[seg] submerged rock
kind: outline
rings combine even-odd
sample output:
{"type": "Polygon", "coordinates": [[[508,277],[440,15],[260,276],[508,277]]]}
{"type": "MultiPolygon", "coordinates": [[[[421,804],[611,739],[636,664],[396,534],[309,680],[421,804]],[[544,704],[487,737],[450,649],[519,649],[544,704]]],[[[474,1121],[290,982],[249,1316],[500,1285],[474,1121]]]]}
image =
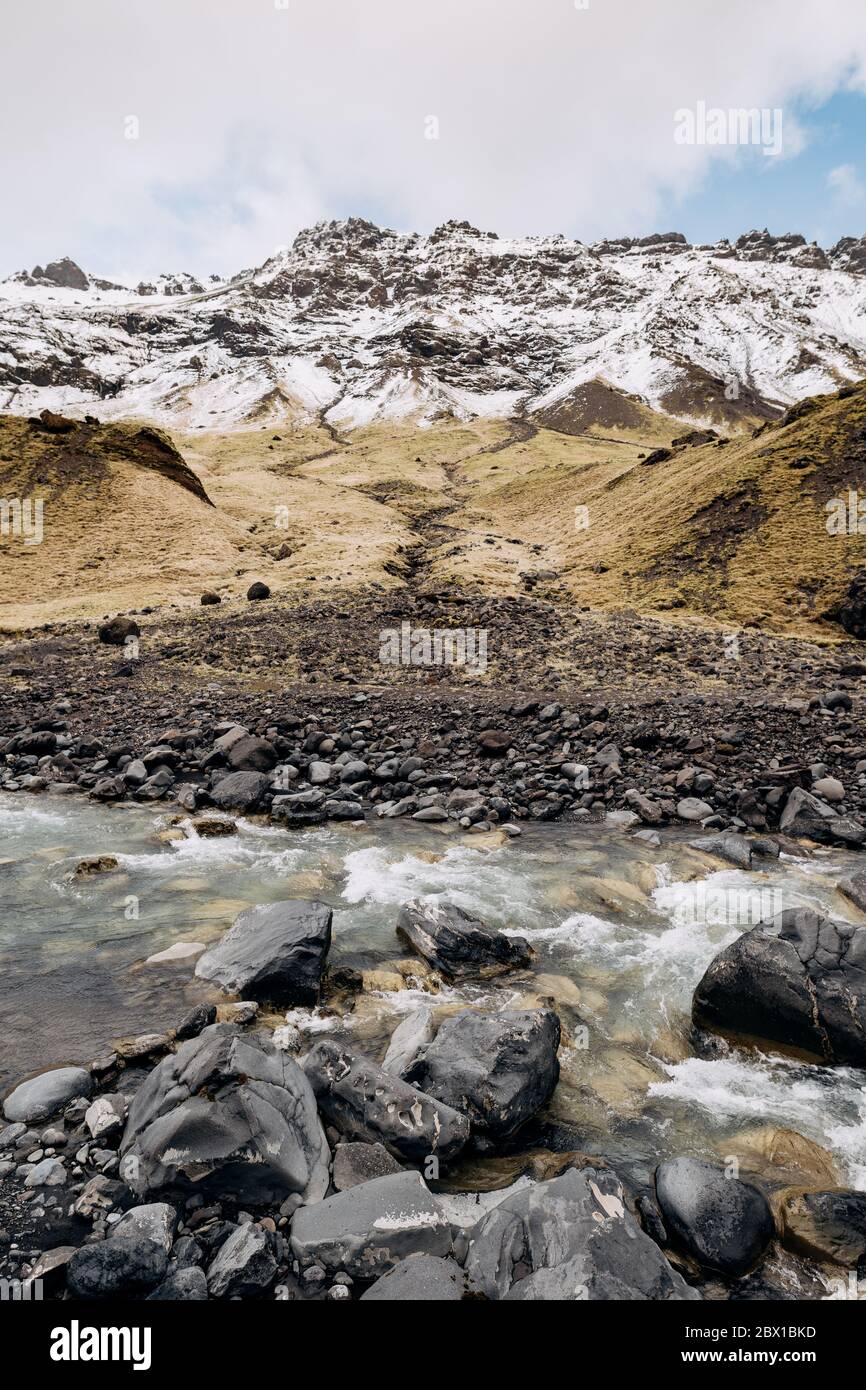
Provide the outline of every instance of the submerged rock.
{"type": "Polygon", "coordinates": [[[323,1115],[347,1138],[382,1144],[398,1159],[418,1163],[435,1154],[444,1162],[455,1157],[469,1140],[470,1126],[464,1115],[399,1078],[386,1072],[370,1059],[355,1054],[326,1039],[313,1047],[304,1062],[304,1071],[311,1084],[323,1115]]]}
{"type": "Polygon", "coordinates": [[[694,992],[692,1014],[699,1027],[786,1045],[833,1063],[866,1066],[866,927],[833,921],[807,909],[788,909],[744,934],[714,958],[694,992]]]}
{"type": "Polygon", "coordinates": [[[752,850],[750,844],[743,836],[731,833],[707,836],[689,842],[689,847],[723,859],[743,869],[751,868],[752,850]]]}
{"type": "Polygon", "coordinates": [[[589,1168],[578,1171],[572,1167],[559,1176],[523,1189],[496,1206],[473,1230],[465,1267],[470,1286],[490,1299],[511,1299],[527,1301],[696,1300],[700,1296],[675,1272],[655,1244],[625,1208],[622,1186],[613,1170],[589,1168]]]}
{"type": "Polygon", "coordinates": [[[656,1170],[656,1196],[668,1234],[704,1267],[735,1278],[746,1273],[763,1253],[774,1234],[774,1224],[767,1200],[757,1188],[725,1174],[722,1170],[700,1160],[684,1157],[665,1161],[656,1170]]]}
{"type": "Polygon", "coordinates": [[[448,978],[491,977],[515,968],[524,968],[535,955],[525,938],[508,936],[485,925],[456,906],[445,902],[416,900],[407,904],[401,910],[397,924],[397,934],[436,969],[448,978]]]}
{"type": "Polygon", "coordinates": [[[559,1078],[558,1048],[560,1040],[559,1017],[549,1009],[487,1013],[468,1010],[443,1021],[435,1038],[406,1072],[406,1081],[470,1118],[474,1133],[488,1138],[502,1138],[514,1132],[550,1098],[559,1078]]]}
{"type": "Polygon", "coordinates": [[[445,1257],[451,1254],[451,1226],[418,1173],[406,1172],[379,1178],[352,1188],[313,1205],[300,1208],[293,1216],[291,1228],[291,1244],[294,1255],[303,1265],[317,1263],[330,1273],[342,1271],[356,1278],[371,1279],[392,1268],[408,1255],[423,1254],[445,1257]]]}
{"type": "Polygon", "coordinates": [[[200,978],[215,981],[228,991],[256,1000],[266,1000],[281,1004],[313,1005],[318,1002],[322,975],[331,940],[332,909],[324,903],[304,900],[291,900],[252,908],[242,913],[225,936],[197,961],[195,973],[200,978]]]}
{"type": "Polygon", "coordinates": [[[154,1068],[133,1098],[121,1147],[121,1177],[140,1196],[172,1186],[237,1197],[249,1204],[280,1202],[295,1193],[304,1201],[320,1201],[328,1187],[330,1154],[308,1080],[293,1059],[241,1036],[231,1025],[216,1023],[188,1042],[154,1068]]]}
{"type": "Polygon", "coordinates": [[[866,1255],[866,1193],[837,1189],[824,1191],[793,1191],[785,1194],[780,1204],[779,1219],[781,1238],[784,1245],[796,1253],[821,1262],[830,1262],[855,1270],[866,1255]]]}

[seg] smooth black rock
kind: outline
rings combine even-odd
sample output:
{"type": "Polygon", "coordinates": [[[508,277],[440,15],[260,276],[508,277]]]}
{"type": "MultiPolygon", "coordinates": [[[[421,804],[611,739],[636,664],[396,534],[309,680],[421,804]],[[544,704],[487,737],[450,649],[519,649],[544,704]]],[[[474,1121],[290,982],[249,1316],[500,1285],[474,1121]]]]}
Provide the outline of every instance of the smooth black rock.
{"type": "Polygon", "coordinates": [[[245,998],[282,1004],[314,1005],[318,1002],[322,975],[331,940],[332,909],[325,903],[297,899],[251,908],[241,913],[226,935],[198,959],[195,972],[197,977],[217,982],[225,989],[245,998]]]}
{"type": "Polygon", "coordinates": [[[866,1067],[866,926],[833,921],[807,909],[789,909],[744,934],[714,958],[694,992],[692,1015],[698,1027],[792,1047],[832,1063],[866,1067]]]}
{"type": "Polygon", "coordinates": [[[660,1163],[655,1176],[657,1200],[669,1235],[704,1267],[732,1277],[745,1274],[756,1262],[774,1236],[774,1223],[767,1200],[758,1189],[733,1177],[726,1177],[723,1171],[708,1163],[693,1158],[677,1158],[660,1163]]]}

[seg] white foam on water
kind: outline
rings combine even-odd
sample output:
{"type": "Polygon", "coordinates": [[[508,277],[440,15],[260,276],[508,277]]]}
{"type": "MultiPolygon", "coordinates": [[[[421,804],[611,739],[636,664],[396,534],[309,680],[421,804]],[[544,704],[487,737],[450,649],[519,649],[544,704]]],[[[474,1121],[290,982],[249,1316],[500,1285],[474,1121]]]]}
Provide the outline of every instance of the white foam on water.
{"type": "Polygon", "coordinates": [[[18,834],[25,835],[40,827],[68,830],[70,826],[70,819],[58,812],[41,810],[30,801],[26,802],[18,799],[11,803],[7,801],[0,801],[0,826],[4,834],[18,834]]]}
{"type": "Polygon", "coordinates": [[[848,1068],[830,1069],[769,1055],[760,1057],[733,1052],[727,1057],[712,1059],[691,1058],[675,1064],[661,1063],[670,1079],[650,1084],[647,1096],[676,1102],[701,1110],[703,1123],[723,1128],[732,1122],[755,1125],[777,1124],[796,1131],[833,1150],[847,1167],[849,1181],[859,1190],[866,1190],[866,1101],[862,1073],[848,1068]]]}
{"type": "Polygon", "coordinates": [[[347,879],[341,896],[350,904],[369,903],[401,906],[413,898],[444,898],[465,910],[495,924],[518,915],[521,923],[541,922],[542,916],[535,904],[537,893],[529,877],[512,864],[498,865],[490,853],[459,846],[449,846],[438,860],[431,863],[411,853],[374,844],[348,853],[343,861],[347,879]]]}

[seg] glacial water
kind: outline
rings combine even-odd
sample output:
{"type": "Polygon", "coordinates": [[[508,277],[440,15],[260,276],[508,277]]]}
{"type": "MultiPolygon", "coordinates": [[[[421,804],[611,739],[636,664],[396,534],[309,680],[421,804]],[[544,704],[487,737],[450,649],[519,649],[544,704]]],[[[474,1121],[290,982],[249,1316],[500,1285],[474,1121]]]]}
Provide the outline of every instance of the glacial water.
{"type": "Polygon", "coordinates": [[[117,1038],[174,1025],[195,1002],[218,997],[194,976],[194,959],[147,965],[148,957],[180,942],[212,943],[247,906],[294,896],[325,899],[334,908],[333,962],[381,970],[409,955],[393,930],[400,904],[425,894],[450,899],[496,927],[526,935],[538,952],[533,973],[484,984],[364,992],[349,1013],[293,1009],[289,1018],[309,1035],[327,1030],[379,1058],[397,1020],[421,1001],[446,1006],[515,1007],[542,995],[554,997],[566,1032],[560,1084],[549,1108],[549,1118],[578,1132],[582,1148],[644,1173],[665,1155],[688,1152],[718,1159],[741,1132],[769,1123],[791,1128],[827,1147],[836,1159],[843,1181],[866,1190],[866,1076],[854,1069],[831,1069],[722,1045],[710,1056],[696,1056],[687,1041],[691,993],[713,955],[767,910],[804,904],[853,921],[857,912],[833,886],[861,860],[844,852],[817,850],[768,862],[759,873],[720,869],[688,847],[688,833],[669,832],[656,849],[615,827],[534,827],[513,842],[400,821],[289,831],[246,820],[230,838],[202,839],[173,811],[6,794],[0,797],[0,1094],[20,1078],[51,1064],[89,1061],[117,1038]],[[86,878],[71,877],[82,857],[115,855],[118,868],[86,878]]]}

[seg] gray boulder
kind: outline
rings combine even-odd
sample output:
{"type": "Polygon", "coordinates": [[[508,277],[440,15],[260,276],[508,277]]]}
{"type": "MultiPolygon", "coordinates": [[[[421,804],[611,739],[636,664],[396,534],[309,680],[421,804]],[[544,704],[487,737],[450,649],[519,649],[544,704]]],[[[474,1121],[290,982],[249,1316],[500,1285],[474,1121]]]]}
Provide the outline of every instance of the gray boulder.
{"type": "Polygon", "coordinates": [[[382,1145],[357,1142],[339,1143],[334,1150],[332,1181],[337,1191],[344,1191],[365,1182],[401,1171],[400,1165],[382,1145]]]}
{"type": "Polygon", "coordinates": [[[433,1010],[430,1006],[422,1005],[405,1016],[392,1034],[382,1065],[384,1070],[394,1075],[402,1075],[414,1061],[418,1055],[434,1038],[433,1010]]]}
{"type": "Polygon", "coordinates": [[[170,1187],[242,1198],[245,1204],[281,1202],[294,1193],[303,1201],[319,1201],[328,1189],[330,1154],[309,1083],[298,1065],[286,1054],[244,1038],[230,1025],[217,1023],[159,1062],[134,1096],[121,1146],[121,1178],[140,1196],[170,1187]]]}
{"type": "Polygon", "coordinates": [[[382,1275],[361,1297],[361,1301],[462,1301],[464,1286],[464,1277],[460,1267],[453,1259],[421,1254],[407,1257],[387,1273],[382,1275]]]}
{"type": "Polygon", "coordinates": [[[763,1194],[751,1185],[731,1177],[713,1165],[693,1158],[677,1158],[660,1163],[655,1176],[657,1199],[668,1234],[704,1267],[732,1277],[744,1275],[756,1262],[774,1236],[774,1224],[770,1208],[763,1194]]]}
{"type": "Polygon", "coordinates": [[[396,928],[398,936],[442,974],[453,979],[477,977],[490,978],[511,969],[526,967],[535,955],[525,938],[508,936],[471,917],[460,908],[446,902],[417,900],[407,904],[401,909],[396,928]]]}
{"type": "Polygon", "coordinates": [[[469,1140],[470,1126],[464,1115],[383,1070],[372,1060],[352,1053],[331,1040],[324,1040],[312,1048],[304,1062],[304,1068],[323,1115],[347,1138],[382,1144],[398,1159],[418,1164],[434,1154],[444,1162],[454,1158],[469,1140]]]}
{"type": "Polygon", "coordinates": [[[247,771],[237,771],[228,774],[211,788],[210,795],[212,802],[221,809],[229,809],[247,813],[257,810],[270,786],[270,777],[263,772],[247,771]]]}
{"type": "Polygon", "coordinates": [[[443,1021],[434,1040],[407,1070],[405,1079],[415,1087],[469,1117],[475,1134],[497,1140],[513,1133],[551,1097],[559,1078],[557,1051],[561,1037],[558,1015],[547,1009],[485,1013],[468,1010],[443,1021]]]}
{"type": "Polygon", "coordinates": [[[177,1224],[177,1214],[174,1208],[166,1203],[151,1203],[137,1206],[126,1211],[114,1228],[113,1237],[138,1238],[146,1238],[162,1246],[168,1255],[170,1253],[177,1224]]]}
{"type": "Polygon", "coordinates": [[[267,740],[247,735],[234,741],[228,752],[227,759],[230,767],[236,771],[270,772],[277,764],[278,755],[274,745],[267,740]]]}
{"type": "Polygon", "coordinates": [[[794,787],[789,794],[779,822],[780,832],[795,836],[804,836],[822,843],[841,841],[845,843],[859,844],[866,840],[866,830],[858,822],[838,816],[836,809],[825,801],[800,787],[794,787]]]}
{"type": "Polygon", "coordinates": [[[318,1002],[321,979],[331,941],[332,909],[325,903],[303,900],[290,900],[248,909],[241,913],[225,936],[198,959],[195,972],[198,977],[217,982],[226,990],[257,1001],[266,1000],[281,1004],[313,1005],[318,1002]]]}
{"type": "Polygon", "coordinates": [[[689,842],[689,847],[720,858],[743,869],[750,869],[752,862],[752,850],[748,840],[740,835],[732,833],[705,836],[689,842]]]}
{"type": "Polygon", "coordinates": [[[392,1268],[408,1255],[425,1254],[443,1257],[451,1254],[451,1227],[418,1173],[404,1172],[364,1183],[314,1205],[301,1208],[294,1214],[291,1227],[291,1244],[294,1255],[302,1265],[319,1264],[329,1273],[344,1272],[355,1278],[372,1279],[392,1268]]]}
{"type": "Polygon", "coordinates": [[[194,1266],[170,1271],[164,1280],[147,1297],[147,1301],[208,1301],[207,1280],[203,1270],[194,1266]]]}
{"type": "Polygon", "coordinates": [[[866,1066],[866,926],[833,921],[807,909],[788,909],[747,932],[714,958],[694,992],[692,1011],[695,1023],[704,1029],[795,1047],[827,1062],[856,1066],[866,1066]]]}
{"type": "Polygon", "coordinates": [[[67,1286],[73,1297],[84,1299],[100,1299],[148,1292],[161,1282],[167,1271],[167,1258],[164,1248],[155,1242],[141,1237],[127,1238],[112,1238],[85,1246],[75,1252],[67,1265],[67,1286]]]}
{"type": "Polygon", "coordinates": [[[90,1074],[82,1068],[69,1066],[50,1070],[19,1084],[5,1099],[3,1108],[6,1121],[29,1124],[46,1118],[72,1100],[81,1097],[89,1097],[93,1088],[90,1074]]]}
{"type": "Polygon", "coordinates": [[[860,870],[839,881],[838,889],[863,912],[866,912],[866,871],[860,870]]]}
{"type": "Polygon", "coordinates": [[[251,1296],[264,1292],[274,1280],[277,1268],[267,1232],[260,1226],[249,1223],[236,1228],[220,1248],[207,1273],[208,1292],[215,1298],[225,1298],[251,1296]]]}
{"type": "Polygon", "coordinates": [[[671,1267],[656,1244],[645,1234],[626,1208],[621,1184],[613,1170],[587,1168],[580,1171],[570,1169],[553,1179],[524,1188],[495,1207],[472,1231],[465,1268],[470,1288],[492,1300],[553,1301],[647,1301],[694,1300],[700,1298],[671,1267]]]}

